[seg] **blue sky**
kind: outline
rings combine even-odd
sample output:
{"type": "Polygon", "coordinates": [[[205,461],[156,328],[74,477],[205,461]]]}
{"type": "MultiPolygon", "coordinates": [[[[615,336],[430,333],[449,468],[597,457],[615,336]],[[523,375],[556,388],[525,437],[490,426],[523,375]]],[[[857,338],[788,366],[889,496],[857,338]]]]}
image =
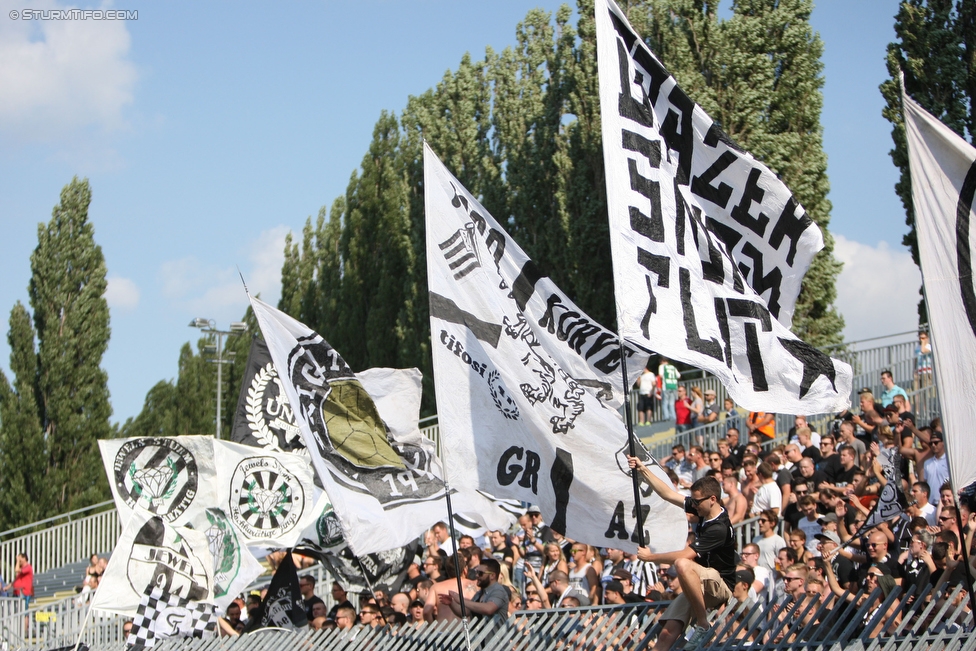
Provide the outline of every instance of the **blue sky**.
{"type": "MultiPolygon", "coordinates": [[[[498,50],[513,43],[515,26],[534,5],[553,11],[559,2],[475,2],[364,0],[355,3],[297,2],[280,7],[268,3],[188,2],[68,5],[50,1],[0,0],[0,286],[0,329],[6,334],[9,311],[17,299],[26,303],[30,253],[36,245],[37,223],[48,220],[62,188],[75,175],[89,178],[94,194],[89,214],[108,265],[112,337],[103,365],[108,372],[115,421],[137,414],[151,385],[175,375],[179,346],[197,336],[187,325],[194,317],[214,318],[221,327],[241,317],[247,304],[235,269],[239,266],[252,289],[274,304],[278,300],[283,238],[343,192],[367,147],[380,110],[400,111],[409,95],[422,93],[457,65],[465,51],[479,58],[488,44],[498,50]],[[138,10],[138,21],[12,21],[10,11],[68,7],[138,10]]],[[[824,136],[828,156],[837,254],[846,264],[838,301],[853,339],[911,329],[919,276],[900,243],[905,228],[903,210],[892,189],[897,174],[889,159],[890,128],[880,115],[885,45],[893,39],[894,0],[822,0],[811,18],[825,43],[824,136]],[[890,317],[881,297],[895,286],[906,298],[904,315],[890,317]]],[[[0,342],[0,369],[9,370],[6,336],[0,342]]]]}

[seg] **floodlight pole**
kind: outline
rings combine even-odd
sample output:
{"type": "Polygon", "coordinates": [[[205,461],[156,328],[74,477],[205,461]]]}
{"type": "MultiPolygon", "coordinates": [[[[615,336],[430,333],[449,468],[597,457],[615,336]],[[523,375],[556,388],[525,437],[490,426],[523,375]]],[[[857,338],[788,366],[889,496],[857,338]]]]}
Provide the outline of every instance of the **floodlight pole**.
{"type": "Polygon", "coordinates": [[[223,360],[224,345],[223,347],[224,338],[235,334],[244,333],[247,329],[247,324],[242,322],[231,323],[229,331],[220,330],[215,327],[215,321],[211,319],[196,318],[188,326],[200,328],[201,332],[216,335],[216,360],[212,360],[217,366],[216,413],[215,438],[219,440],[221,436],[222,418],[222,366],[231,360],[223,360]]]}

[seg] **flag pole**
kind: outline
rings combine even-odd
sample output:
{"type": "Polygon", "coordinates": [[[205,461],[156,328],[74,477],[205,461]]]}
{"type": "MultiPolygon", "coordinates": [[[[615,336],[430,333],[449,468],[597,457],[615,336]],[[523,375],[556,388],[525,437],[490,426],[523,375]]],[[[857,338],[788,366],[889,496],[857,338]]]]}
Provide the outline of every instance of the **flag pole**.
{"type": "MultiPolygon", "coordinates": [[[[624,403],[624,409],[628,435],[629,455],[633,457],[637,457],[637,452],[630,398],[630,388],[627,380],[628,376],[626,358],[626,349],[621,337],[619,347],[620,354],[624,403]]],[[[637,519],[637,533],[638,545],[642,547],[646,546],[644,534],[644,526],[640,495],[640,478],[638,473],[631,471],[637,519]]]]}
{"type": "Polygon", "coordinates": [[[91,618],[93,609],[90,604],[87,610],[80,630],[75,644],[72,651],[78,651],[83,635],[87,627],[89,621],[91,618]]]}
{"type": "Polygon", "coordinates": [[[454,520],[451,498],[451,490],[448,480],[446,479],[447,473],[445,468],[445,494],[447,507],[451,541],[454,548],[454,561],[463,629],[464,629],[466,644],[468,651],[471,651],[471,644],[469,632],[469,621],[467,616],[460,564],[454,520]]]}
{"type": "MultiPolygon", "coordinates": [[[[949,482],[953,490],[954,502],[956,502],[956,518],[964,564],[964,577],[966,578],[971,608],[975,618],[976,616],[976,593],[972,588],[972,581],[970,577],[969,554],[958,502],[956,498],[957,490],[953,476],[952,467],[949,457],[948,446],[945,446],[946,461],[949,474],[949,482]]],[[[936,394],[940,399],[941,408],[941,395],[935,357],[936,344],[934,330],[931,326],[931,319],[929,319],[929,340],[932,351],[932,376],[936,394]]],[[[921,263],[919,269],[922,285],[922,293],[927,309],[930,304],[927,297],[925,278],[921,263]]],[[[907,95],[903,70],[899,70],[900,97],[907,95]]],[[[904,104],[902,100],[902,116],[904,125],[906,121],[904,115],[904,104]]]]}
{"type": "Polygon", "coordinates": [[[445,447],[438,434],[437,449],[443,471],[449,530],[452,543],[458,593],[460,605],[462,625],[464,632],[467,651],[472,651],[469,629],[469,621],[467,615],[458,550],[451,495],[452,491],[448,477],[447,464],[447,455],[445,447]]]}

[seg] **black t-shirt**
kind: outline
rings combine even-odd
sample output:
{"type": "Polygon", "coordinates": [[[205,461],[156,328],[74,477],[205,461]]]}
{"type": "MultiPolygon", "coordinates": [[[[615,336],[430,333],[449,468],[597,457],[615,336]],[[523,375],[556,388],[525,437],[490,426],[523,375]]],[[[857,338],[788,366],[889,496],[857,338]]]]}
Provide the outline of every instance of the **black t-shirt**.
{"type": "MultiPolygon", "coordinates": [[[[329,611],[326,617],[334,621],[338,610],[344,607],[355,609],[351,602],[347,599],[340,603],[336,603],[329,611]]],[[[311,621],[311,618],[308,620],[311,621]]],[[[310,608],[309,613],[310,615],[310,608]]]]}
{"type": "Polygon", "coordinates": [[[816,470],[821,472],[826,476],[829,483],[833,483],[834,476],[837,471],[842,470],[839,457],[839,454],[835,453],[827,457],[822,457],[819,463],[815,463],[816,470]]]}
{"type": "MultiPolygon", "coordinates": [[[[887,567],[893,578],[898,579],[902,578],[903,575],[901,566],[893,555],[889,553],[880,563],[887,567]]],[[[869,567],[874,563],[868,557],[868,562],[861,565],[858,571],[858,580],[862,583],[864,583],[869,567]]]]}
{"type": "Polygon", "coordinates": [[[920,559],[914,559],[910,555],[902,566],[903,584],[903,589],[907,591],[911,585],[916,585],[916,597],[920,592],[929,582],[931,573],[925,562],[920,559]]]}
{"type": "Polygon", "coordinates": [[[797,503],[789,503],[782,512],[782,519],[789,524],[791,532],[797,528],[799,520],[803,517],[803,513],[798,508],[797,503]]]}
{"type": "Polygon", "coordinates": [[[302,600],[308,621],[311,622],[313,618],[312,614],[312,610],[315,604],[323,604],[324,606],[324,601],[320,598],[314,595],[310,599],[306,600],[302,600]]]}
{"type": "MultiPolygon", "coordinates": [[[[735,570],[738,560],[735,544],[735,537],[727,511],[723,510],[718,516],[710,520],[698,523],[695,527],[695,540],[690,547],[698,554],[695,560],[700,566],[716,569],[731,591],[735,586],[735,570]]],[[[685,497],[685,511],[693,515],[699,515],[691,497],[685,497]]]]}
{"type": "Polygon", "coordinates": [[[853,562],[838,553],[832,564],[838,583],[843,587],[847,587],[848,584],[857,580],[857,573],[853,562]]]}
{"type": "Polygon", "coordinates": [[[821,461],[822,457],[820,450],[814,446],[810,446],[801,452],[801,456],[809,458],[813,461],[816,468],[816,464],[821,461]]]}
{"type": "Polygon", "coordinates": [[[849,470],[844,470],[842,466],[834,476],[833,484],[839,487],[845,487],[853,483],[854,477],[856,473],[861,473],[862,471],[855,465],[849,470]]]}
{"type": "Polygon", "coordinates": [[[501,549],[492,548],[491,553],[492,557],[496,559],[500,563],[505,562],[512,566],[514,563],[515,552],[513,547],[508,545],[503,545],[501,549]]]}
{"type": "Polygon", "coordinates": [[[808,490],[811,493],[819,491],[819,487],[822,482],[830,482],[824,472],[814,470],[816,471],[814,473],[809,479],[805,478],[801,475],[794,481],[794,485],[799,485],[799,483],[804,482],[807,484],[808,490]]]}

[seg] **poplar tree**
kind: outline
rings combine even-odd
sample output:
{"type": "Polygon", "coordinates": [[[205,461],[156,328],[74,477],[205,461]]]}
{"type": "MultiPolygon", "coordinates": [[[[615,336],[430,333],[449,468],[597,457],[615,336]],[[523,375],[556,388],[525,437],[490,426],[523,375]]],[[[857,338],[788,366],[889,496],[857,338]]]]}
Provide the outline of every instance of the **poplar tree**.
{"type": "Polygon", "coordinates": [[[87,181],[74,178],[64,189],[48,223],[38,225],[38,243],[30,259],[32,273],[28,288],[32,316],[19,302],[11,312],[9,336],[13,384],[0,375],[0,515],[8,527],[96,503],[109,495],[96,441],[112,434],[107,376],[100,366],[109,341],[109,310],[104,296],[107,285],[105,261],[87,214],[92,195],[87,181]]]}
{"type": "Polygon", "coordinates": [[[11,349],[10,366],[15,386],[11,386],[5,375],[0,370],[0,528],[6,529],[42,519],[49,511],[50,492],[46,479],[47,470],[45,448],[37,391],[38,370],[34,331],[26,308],[18,301],[10,314],[8,341],[11,349]]]}
{"type": "MultiPolygon", "coordinates": [[[[892,124],[893,149],[889,153],[900,174],[895,190],[904,205],[908,230],[901,243],[909,248],[914,262],[919,263],[907,146],[902,113],[899,78],[903,72],[906,93],[956,133],[974,143],[976,136],[976,0],[905,0],[900,4],[895,19],[896,41],[888,44],[886,58],[889,79],[880,85],[886,104],[881,114],[892,124]]],[[[923,298],[918,305],[919,323],[928,322],[923,298]]]]}

